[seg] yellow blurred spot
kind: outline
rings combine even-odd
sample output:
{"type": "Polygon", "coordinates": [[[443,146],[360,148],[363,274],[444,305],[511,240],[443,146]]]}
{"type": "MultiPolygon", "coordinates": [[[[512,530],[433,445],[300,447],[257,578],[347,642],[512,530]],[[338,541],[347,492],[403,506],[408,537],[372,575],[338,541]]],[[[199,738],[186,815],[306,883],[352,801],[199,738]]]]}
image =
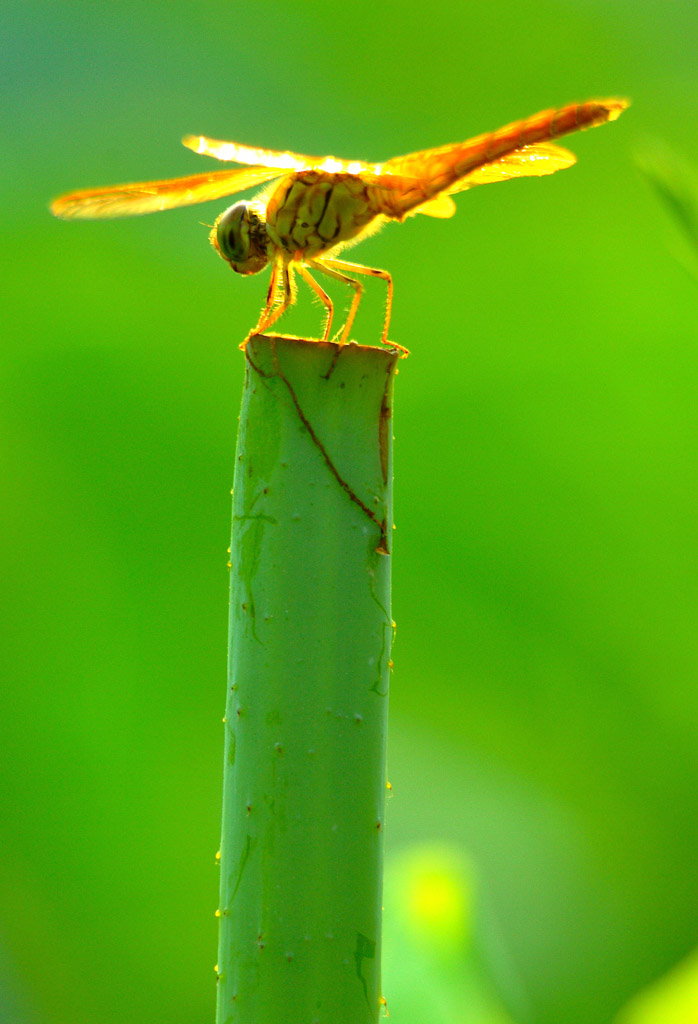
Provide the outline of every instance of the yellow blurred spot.
{"type": "Polygon", "coordinates": [[[219,862],[221,858],[221,852],[220,850],[216,852],[215,858],[216,862],[219,862]]]}
{"type": "Polygon", "coordinates": [[[472,915],[472,883],[469,866],[458,850],[445,846],[417,848],[404,859],[400,873],[405,922],[409,929],[420,942],[454,955],[460,955],[469,938],[472,915]]]}
{"type": "Polygon", "coordinates": [[[214,970],[217,974],[220,966],[217,964],[215,965],[214,966],[214,970]]]}
{"type": "Polygon", "coordinates": [[[218,919],[221,915],[221,913],[220,909],[217,909],[214,916],[218,919]]]}
{"type": "Polygon", "coordinates": [[[631,1000],[618,1016],[614,1024],[694,1024],[698,1019],[698,951],[695,951],[667,974],[631,1000]]]}
{"type": "Polygon", "coordinates": [[[416,879],[411,892],[410,911],[427,928],[444,927],[451,931],[460,924],[463,916],[462,895],[460,888],[452,877],[441,873],[431,873],[416,879]]]}

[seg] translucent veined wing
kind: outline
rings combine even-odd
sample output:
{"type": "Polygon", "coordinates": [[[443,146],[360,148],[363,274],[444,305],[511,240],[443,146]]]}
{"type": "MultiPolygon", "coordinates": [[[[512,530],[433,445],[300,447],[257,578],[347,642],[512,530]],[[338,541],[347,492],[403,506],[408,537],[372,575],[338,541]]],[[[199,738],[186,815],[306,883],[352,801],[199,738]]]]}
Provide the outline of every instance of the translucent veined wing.
{"type": "Polygon", "coordinates": [[[246,146],[234,142],[214,139],[203,136],[186,135],[182,140],[185,146],[197,153],[210,156],[219,160],[277,169],[282,172],[292,172],[312,169],[328,173],[346,173],[358,175],[380,175],[383,165],[370,164],[357,160],[346,160],[328,156],[313,156],[285,151],[283,152],[246,146]]]}
{"type": "Polygon", "coordinates": [[[457,209],[455,202],[451,199],[449,193],[441,193],[434,198],[409,211],[408,216],[415,214],[422,214],[441,219],[447,219],[454,215],[457,209]]]}
{"type": "Polygon", "coordinates": [[[53,214],[63,219],[98,219],[138,215],[200,203],[230,195],[272,180],[283,174],[280,170],[256,166],[147,182],[126,184],[103,188],[79,190],[62,196],[53,201],[50,208],[53,214]]]}
{"type": "MultiPolygon", "coordinates": [[[[527,176],[543,176],[571,166],[576,162],[576,156],[568,150],[551,143],[536,143],[521,147],[474,168],[447,189],[447,194],[452,194],[477,185],[527,176]]],[[[403,175],[428,181],[430,169],[441,159],[450,157],[455,147],[447,146],[387,161],[383,166],[383,173],[393,176],[403,175]]]]}
{"type": "Polygon", "coordinates": [[[559,170],[568,168],[576,163],[576,156],[572,152],[550,143],[540,143],[532,145],[528,145],[507,154],[492,162],[475,169],[456,182],[447,191],[448,196],[474,186],[528,176],[542,176],[552,174],[559,170]]]}
{"type": "MultiPolygon", "coordinates": [[[[475,186],[519,177],[547,175],[571,166],[576,162],[575,154],[547,142],[523,147],[487,164],[477,167],[429,200],[406,211],[408,216],[423,214],[437,218],[450,218],[456,211],[456,206],[451,196],[475,186]]],[[[389,167],[400,167],[400,160],[384,164],[384,173],[371,182],[375,186],[394,191],[406,198],[412,193],[423,191],[429,179],[420,180],[390,173],[389,167]]],[[[410,159],[409,169],[416,170],[414,159],[416,154],[410,159]]]]}

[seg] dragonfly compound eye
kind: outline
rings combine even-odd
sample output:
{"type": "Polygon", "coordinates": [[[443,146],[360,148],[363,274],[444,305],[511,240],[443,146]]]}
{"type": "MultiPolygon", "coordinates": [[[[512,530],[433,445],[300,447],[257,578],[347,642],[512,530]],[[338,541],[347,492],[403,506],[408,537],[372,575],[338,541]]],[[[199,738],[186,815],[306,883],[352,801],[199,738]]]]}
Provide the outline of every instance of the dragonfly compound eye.
{"type": "Polygon", "coordinates": [[[262,209],[252,202],[240,201],[227,209],[216,221],[210,235],[210,240],[223,259],[227,261],[236,272],[247,275],[256,273],[262,270],[268,261],[268,239],[262,209]]]}

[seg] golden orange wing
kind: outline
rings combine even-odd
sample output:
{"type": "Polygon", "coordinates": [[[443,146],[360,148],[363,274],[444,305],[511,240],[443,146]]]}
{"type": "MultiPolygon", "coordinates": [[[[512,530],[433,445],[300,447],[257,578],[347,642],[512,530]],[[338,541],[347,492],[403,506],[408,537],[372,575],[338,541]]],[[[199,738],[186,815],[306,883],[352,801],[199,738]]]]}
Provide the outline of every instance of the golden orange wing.
{"type": "MultiPolygon", "coordinates": [[[[546,175],[576,163],[576,156],[569,151],[548,141],[513,148],[504,154],[488,157],[484,149],[476,166],[469,170],[459,182],[453,184],[449,191],[459,191],[472,186],[516,177],[546,175]]],[[[430,177],[430,170],[438,163],[449,162],[451,158],[469,148],[472,142],[479,144],[483,136],[459,145],[450,145],[422,151],[387,161],[382,168],[386,174],[424,179],[430,177]]]]}
{"type": "Polygon", "coordinates": [[[272,180],[283,174],[282,170],[256,166],[188,176],[170,179],[75,191],[57,198],[51,205],[51,210],[54,215],[63,219],[96,219],[138,215],[200,203],[230,195],[272,180]]]}
{"type": "Polygon", "coordinates": [[[219,160],[277,169],[281,172],[294,172],[312,169],[330,173],[348,173],[362,176],[367,175],[379,175],[382,169],[381,165],[370,164],[357,160],[347,160],[329,156],[313,156],[286,151],[283,152],[246,146],[235,142],[214,139],[203,136],[186,135],[182,140],[183,145],[197,153],[213,157],[219,160]]]}
{"type": "Polygon", "coordinates": [[[569,151],[551,144],[540,144],[523,147],[491,163],[481,166],[457,181],[434,198],[411,210],[408,214],[424,214],[437,218],[448,218],[457,211],[451,195],[479,185],[528,176],[543,176],[571,166],[576,162],[576,156],[569,151]]]}
{"type": "Polygon", "coordinates": [[[439,219],[448,219],[456,213],[457,208],[454,202],[446,192],[442,192],[432,199],[410,210],[406,215],[424,214],[439,219]]]}
{"type": "Polygon", "coordinates": [[[456,193],[478,185],[497,182],[519,177],[548,175],[576,164],[576,156],[571,152],[554,144],[539,143],[534,145],[528,145],[513,151],[498,159],[473,170],[448,189],[448,194],[456,193]]]}

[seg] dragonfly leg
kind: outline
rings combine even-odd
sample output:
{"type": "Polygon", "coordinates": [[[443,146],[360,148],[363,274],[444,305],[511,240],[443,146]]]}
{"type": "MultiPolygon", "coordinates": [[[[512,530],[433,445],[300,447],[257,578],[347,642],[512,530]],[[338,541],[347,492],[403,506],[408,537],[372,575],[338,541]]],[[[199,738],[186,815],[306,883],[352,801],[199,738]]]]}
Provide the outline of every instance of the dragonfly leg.
{"type": "MultiPolygon", "coordinates": [[[[328,341],[333,318],[333,305],[332,300],[308,271],[302,263],[297,267],[300,274],[312,290],[316,293],[327,309],[327,318],[323,335],[321,340],[324,342],[328,341]]],[[[310,265],[315,265],[313,261],[309,261],[310,265]]],[[[323,269],[319,266],[318,269],[323,269]]]]}
{"type": "MultiPolygon", "coordinates": [[[[392,278],[389,272],[383,270],[332,258],[318,258],[313,265],[336,277],[345,281],[355,287],[360,284],[352,278],[347,276],[345,272],[361,274],[381,279],[387,282],[387,290],[386,309],[381,343],[399,350],[405,356],[409,354],[409,350],[398,344],[387,339],[391,316],[393,295],[393,285],[392,278]]],[[[355,315],[362,291],[357,291],[354,298],[347,323],[342,335],[341,343],[347,340],[348,333],[355,315]]]]}
{"type": "Polygon", "coordinates": [[[240,347],[244,349],[250,338],[256,334],[262,334],[272,326],[295,301],[296,297],[296,288],[291,265],[279,260],[274,263],[268,291],[266,304],[255,327],[251,330],[247,337],[240,347]],[[279,269],[281,273],[281,288],[282,294],[279,300],[278,293],[279,269]]]}
{"type": "Polygon", "coordinates": [[[273,264],[267,295],[266,306],[264,312],[268,313],[277,301],[277,297],[279,270],[279,261],[275,260],[273,264]]]}
{"type": "Polygon", "coordinates": [[[309,265],[321,272],[343,282],[354,289],[354,295],[347,319],[339,337],[339,345],[344,345],[347,341],[359,304],[363,291],[363,285],[358,281],[338,271],[338,269],[328,266],[329,261],[325,261],[321,259],[307,261],[309,265]]]}

